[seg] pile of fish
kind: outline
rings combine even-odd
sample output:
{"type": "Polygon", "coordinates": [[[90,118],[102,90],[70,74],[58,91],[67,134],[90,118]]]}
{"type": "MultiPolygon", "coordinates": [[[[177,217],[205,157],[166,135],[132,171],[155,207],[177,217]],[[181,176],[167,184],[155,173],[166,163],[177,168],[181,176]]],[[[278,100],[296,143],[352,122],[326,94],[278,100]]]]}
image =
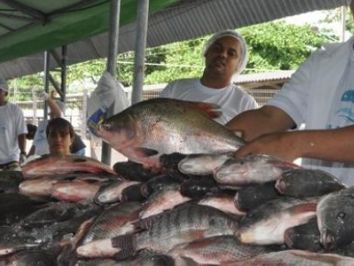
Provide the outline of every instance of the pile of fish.
{"type": "Polygon", "coordinates": [[[0,172],[0,265],[231,265],[354,265],[354,187],[347,187],[330,174],[319,170],[304,169],[297,165],[266,155],[254,155],[239,159],[233,158],[233,153],[244,141],[209,118],[216,115],[212,105],[161,99],[139,103],[105,121],[96,131],[115,148],[130,159],[125,162],[118,162],[111,168],[93,159],[73,155],[62,157],[45,156],[27,163],[21,172],[0,172]]]}
{"type": "Polygon", "coordinates": [[[0,265],[54,265],[354,265],[354,227],[352,222],[354,218],[354,187],[347,188],[331,175],[319,170],[310,170],[264,155],[249,156],[241,160],[233,158],[229,153],[215,154],[196,154],[186,155],[175,153],[160,157],[161,172],[156,172],[146,169],[140,164],[131,161],[115,163],[114,170],[90,158],[74,156],[60,157],[44,157],[27,163],[23,168],[23,172],[1,172],[0,217],[0,265]]]}

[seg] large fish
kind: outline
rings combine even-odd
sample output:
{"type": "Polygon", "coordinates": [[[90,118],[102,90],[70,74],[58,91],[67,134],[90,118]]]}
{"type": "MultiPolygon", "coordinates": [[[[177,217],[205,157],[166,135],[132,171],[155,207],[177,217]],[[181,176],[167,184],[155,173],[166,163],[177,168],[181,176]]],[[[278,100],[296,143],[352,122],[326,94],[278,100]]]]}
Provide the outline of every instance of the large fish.
{"type": "Polygon", "coordinates": [[[138,227],[146,230],[130,235],[119,236],[115,238],[93,241],[84,245],[79,246],[76,251],[79,256],[86,257],[102,257],[115,256],[120,259],[128,257],[140,250],[146,249],[161,253],[166,253],[174,247],[183,243],[187,243],[213,236],[227,235],[231,235],[238,231],[238,222],[223,212],[211,207],[190,204],[186,204],[154,216],[152,216],[137,222],[138,227]]]}
{"type": "Polygon", "coordinates": [[[280,160],[272,156],[264,154],[257,154],[253,155],[250,155],[240,159],[233,158],[228,160],[214,172],[214,179],[221,185],[225,187],[235,188],[244,186],[252,184],[260,184],[276,180],[281,177],[282,173],[287,170],[301,168],[298,165],[285,161],[280,160]]]}
{"type": "Polygon", "coordinates": [[[190,102],[172,99],[159,98],[140,102],[111,117],[102,123],[97,129],[96,134],[109,143],[112,147],[126,156],[131,160],[142,164],[148,168],[160,168],[159,156],[163,154],[168,154],[177,152],[185,154],[200,153],[231,152],[236,150],[245,142],[225,127],[210,118],[216,115],[215,106],[208,103],[190,102]]]}
{"type": "Polygon", "coordinates": [[[113,175],[115,173],[109,166],[91,158],[86,157],[82,156],[72,155],[60,157],[56,156],[44,156],[26,163],[22,168],[24,178],[31,178],[45,176],[54,176],[81,173],[104,174],[109,174],[113,175]]]}
{"type": "Polygon", "coordinates": [[[317,199],[307,199],[302,200],[294,198],[288,198],[285,197],[266,202],[255,209],[247,213],[246,216],[241,219],[240,223],[239,238],[243,243],[250,244],[266,245],[271,244],[284,244],[284,233],[286,229],[302,224],[306,223],[316,215],[316,207],[317,199]]]}
{"type": "Polygon", "coordinates": [[[234,262],[229,265],[236,266],[268,266],[272,265],[285,266],[293,266],[297,265],[306,266],[345,266],[349,266],[354,265],[354,259],[350,257],[342,256],[336,254],[326,253],[318,253],[306,251],[298,250],[285,250],[283,251],[273,252],[259,255],[253,258],[239,262],[234,262]]]}
{"type": "Polygon", "coordinates": [[[317,211],[316,209],[318,226],[320,233],[320,240],[322,245],[327,249],[331,249],[349,244],[350,242],[354,241],[354,186],[340,191],[330,193],[321,199],[317,206],[317,211]]]}
{"type": "Polygon", "coordinates": [[[318,169],[292,169],[283,173],[280,179],[277,180],[275,187],[280,193],[288,196],[299,197],[308,197],[325,195],[325,194],[345,188],[345,185],[340,182],[336,177],[322,170],[318,169]]]}

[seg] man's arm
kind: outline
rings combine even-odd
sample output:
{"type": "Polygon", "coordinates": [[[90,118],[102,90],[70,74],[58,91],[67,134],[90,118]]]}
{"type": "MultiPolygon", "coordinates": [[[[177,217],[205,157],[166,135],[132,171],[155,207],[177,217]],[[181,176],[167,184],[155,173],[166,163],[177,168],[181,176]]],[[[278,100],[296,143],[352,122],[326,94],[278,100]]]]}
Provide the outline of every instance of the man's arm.
{"type": "Polygon", "coordinates": [[[243,112],[235,117],[226,124],[226,127],[234,131],[238,132],[242,132],[242,137],[247,141],[252,140],[262,135],[275,132],[282,131],[293,128],[296,125],[289,115],[282,110],[276,107],[270,106],[264,106],[258,109],[243,112]]]}
{"type": "Polygon", "coordinates": [[[21,152],[21,153],[26,154],[26,134],[22,134],[18,135],[18,142],[19,148],[21,152]]]}
{"type": "Polygon", "coordinates": [[[53,118],[57,118],[62,116],[62,111],[58,105],[54,96],[55,92],[56,91],[52,91],[50,95],[47,100],[48,106],[50,110],[52,119],[53,118]]]}
{"type": "Polygon", "coordinates": [[[331,161],[346,162],[354,162],[354,126],[348,126],[343,128],[322,130],[309,130],[285,132],[281,132],[264,135],[248,143],[239,149],[235,154],[236,157],[243,157],[250,154],[267,154],[272,155],[284,160],[292,161],[298,158],[313,158],[331,161]]]}

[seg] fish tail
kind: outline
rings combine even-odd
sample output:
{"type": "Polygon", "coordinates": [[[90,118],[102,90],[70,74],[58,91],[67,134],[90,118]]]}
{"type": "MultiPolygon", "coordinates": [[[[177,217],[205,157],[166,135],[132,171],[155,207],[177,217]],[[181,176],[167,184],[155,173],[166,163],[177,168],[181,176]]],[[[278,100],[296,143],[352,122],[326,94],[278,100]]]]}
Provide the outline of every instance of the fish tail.
{"type": "Polygon", "coordinates": [[[119,260],[123,260],[134,255],[135,255],[136,249],[135,239],[133,234],[126,234],[128,235],[123,235],[115,237],[111,239],[112,246],[115,248],[119,248],[121,250],[115,255],[115,259],[119,260]]]}

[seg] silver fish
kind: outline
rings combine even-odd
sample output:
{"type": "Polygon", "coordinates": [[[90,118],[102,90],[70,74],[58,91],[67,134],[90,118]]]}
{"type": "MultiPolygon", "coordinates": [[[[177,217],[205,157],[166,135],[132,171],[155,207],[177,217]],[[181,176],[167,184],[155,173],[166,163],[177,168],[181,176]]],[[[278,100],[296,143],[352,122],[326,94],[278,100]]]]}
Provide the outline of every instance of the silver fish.
{"type": "Polygon", "coordinates": [[[125,155],[128,159],[142,164],[148,168],[160,168],[159,157],[163,154],[180,153],[184,154],[226,152],[231,152],[236,150],[245,143],[241,138],[237,137],[233,132],[210,118],[211,116],[215,115],[215,106],[208,103],[190,102],[172,99],[158,98],[140,102],[109,118],[100,125],[97,130],[97,135],[107,142],[115,149],[125,155]]]}

